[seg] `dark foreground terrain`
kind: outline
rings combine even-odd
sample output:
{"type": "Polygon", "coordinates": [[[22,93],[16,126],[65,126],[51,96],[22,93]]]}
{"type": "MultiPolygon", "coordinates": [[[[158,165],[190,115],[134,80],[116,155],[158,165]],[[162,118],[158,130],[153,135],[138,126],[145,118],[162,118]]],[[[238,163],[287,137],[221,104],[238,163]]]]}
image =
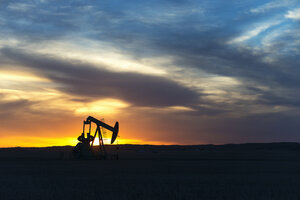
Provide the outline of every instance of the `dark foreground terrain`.
{"type": "Polygon", "coordinates": [[[276,199],[289,200],[300,199],[300,145],[295,143],[281,143],[277,144],[250,144],[214,146],[210,145],[202,146],[143,146],[123,145],[117,150],[115,145],[107,148],[111,154],[119,152],[119,160],[74,160],[70,154],[72,147],[30,148],[16,148],[0,149],[0,199],[132,199],[196,199],[219,200],[225,199],[232,200],[236,199],[253,200],[261,199],[265,200],[276,199]]]}

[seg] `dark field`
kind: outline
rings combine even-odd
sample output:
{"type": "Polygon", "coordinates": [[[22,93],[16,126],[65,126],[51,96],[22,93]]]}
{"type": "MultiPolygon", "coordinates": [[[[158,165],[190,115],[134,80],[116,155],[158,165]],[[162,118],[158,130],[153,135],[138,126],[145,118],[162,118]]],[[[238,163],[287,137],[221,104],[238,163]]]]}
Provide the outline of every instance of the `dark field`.
{"type": "MultiPolygon", "coordinates": [[[[300,153],[299,144],[291,143],[279,144],[252,144],[216,146],[120,146],[119,153],[119,160],[73,160],[70,156],[71,147],[33,148],[22,148],[0,149],[0,199],[200,199],[217,200],[226,199],[230,200],[237,199],[262,199],[266,200],[273,199],[287,200],[292,199],[300,199],[300,153]]],[[[108,152],[116,153],[116,146],[108,147],[108,152]]]]}

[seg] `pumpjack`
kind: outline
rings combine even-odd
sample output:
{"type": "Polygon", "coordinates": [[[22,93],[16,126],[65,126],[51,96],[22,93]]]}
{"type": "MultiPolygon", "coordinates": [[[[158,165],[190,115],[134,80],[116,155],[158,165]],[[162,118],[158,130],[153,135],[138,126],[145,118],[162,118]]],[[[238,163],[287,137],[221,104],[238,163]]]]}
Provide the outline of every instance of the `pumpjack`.
{"type": "Polygon", "coordinates": [[[92,158],[106,159],[107,156],[103,140],[102,131],[101,133],[101,128],[104,128],[112,132],[111,144],[113,144],[116,139],[118,135],[119,129],[119,124],[117,121],[113,127],[91,116],[90,116],[84,121],[83,122],[83,130],[82,134],[78,137],[78,144],[74,147],[73,151],[73,155],[77,158],[84,159],[94,159],[92,158]],[[99,141],[99,155],[95,155],[94,151],[93,150],[94,141],[97,136],[98,133],[99,141]],[[91,135],[91,129],[92,123],[96,124],[96,129],[94,135],[91,135]],[[88,125],[90,130],[86,133],[87,137],[85,137],[85,126],[88,125]]]}

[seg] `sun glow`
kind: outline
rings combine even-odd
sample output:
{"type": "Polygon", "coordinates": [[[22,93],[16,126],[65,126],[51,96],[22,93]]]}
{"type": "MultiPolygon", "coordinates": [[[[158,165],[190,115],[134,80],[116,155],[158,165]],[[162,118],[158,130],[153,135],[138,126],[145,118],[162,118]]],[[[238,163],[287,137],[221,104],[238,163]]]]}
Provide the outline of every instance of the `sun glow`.
{"type": "MultiPolygon", "coordinates": [[[[71,96],[68,95],[54,89],[32,90],[29,92],[25,90],[11,89],[0,89],[0,93],[2,96],[2,101],[10,102],[22,100],[27,100],[29,101],[33,99],[35,100],[35,104],[30,105],[30,109],[33,111],[44,111],[48,112],[49,110],[64,111],[68,111],[72,112],[77,116],[98,114],[101,113],[101,115],[109,115],[118,113],[122,109],[129,107],[130,105],[129,103],[122,101],[118,99],[114,99],[110,98],[102,99],[90,102],[86,102],[74,101],[71,96]]],[[[19,76],[17,76],[11,76],[15,78],[19,76]]]]}
{"type": "Polygon", "coordinates": [[[123,101],[115,99],[103,99],[101,100],[100,100],[84,104],[75,110],[75,114],[80,115],[87,115],[101,113],[102,115],[111,114],[115,114],[120,109],[125,108],[129,106],[129,104],[123,101]]]}
{"type": "Polygon", "coordinates": [[[0,71],[0,78],[1,82],[6,81],[10,81],[27,82],[47,82],[51,81],[47,79],[42,77],[39,77],[29,73],[21,72],[17,71],[19,72],[4,71],[0,71]]]}
{"type": "Polygon", "coordinates": [[[63,146],[68,145],[75,146],[77,143],[77,139],[76,137],[72,138],[72,137],[55,138],[51,137],[52,138],[36,137],[16,136],[9,136],[5,137],[2,137],[0,141],[0,147],[19,147],[17,146],[26,147],[40,147],[59,146],[63,146]]]}
{"type": "MultiPolygon", "coordinates": [[[[16,136],[10,136],[6,137],[2,137],[0,141],[0,146],[1,148],[10,147],[41,147],[62,146],[67,146],[65,145],[75,146],[78,142],[77,137],[65,137],[61,138],[47,137],[36,137],[16,136]]],[[[138,139],[133,139],[117,138],[113,145],[122,144],[151,144],[156,145],[167,144],[162,142],[154,141],[146,141],[138,139]]],[[[110,145],[110,142],[111,138],[104,138],[104,144],[106,145],[110,145]]],[[[99,145],[99,137],[95,138],[94,145],[97,146],[99,145]]]]}
{"type": "MultiPolygon", "coordinates": [[[[122,144],[145,144],[147,143],[148,145],[148,142],[142,140],[136,139],[131,139],[117,138],[115,142],[114,141],[113,145],[122,144]]],[[[109,145],[111,144],[110,141],[111,143],[111,138],[103,138],[103,141],[105,145],[109,145]]],[[[94,141],[94,145],[98,146],[99,144],[99,139],[97,136],[94,141]]],[[[152,142],[151,144],[154,144],[155,142],[154,143],[152,142]]]]}

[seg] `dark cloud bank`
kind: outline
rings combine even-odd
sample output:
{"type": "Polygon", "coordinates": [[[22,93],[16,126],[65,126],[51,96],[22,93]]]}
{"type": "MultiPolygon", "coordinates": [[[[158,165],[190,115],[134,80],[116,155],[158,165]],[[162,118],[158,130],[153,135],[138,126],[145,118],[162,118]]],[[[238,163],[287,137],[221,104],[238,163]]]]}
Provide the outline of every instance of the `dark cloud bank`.
{"type": "Polygon", "coordinates": [[[103,69],[90,66],[86,64],[74,64],[74,62],[66,60],[60,60],[48,58],[44,56],[31,55],[12,49],[2,49],[1,52],[3,57],[5,57],[10,63],[14,63],[18,65],[25,66],[24,70],[28,69],[59,84],[58,89],[64,92],[86,99],[95,100],[101,98],[114,98],[121,99],[130,103],[134,106],[162,107],[167,106],[185,106],[194,105],[198,103],[199,96],[196,92],[177,83],[162,77],[153,76],[134,73],[123,73],[111,72],[103,69]]]}

